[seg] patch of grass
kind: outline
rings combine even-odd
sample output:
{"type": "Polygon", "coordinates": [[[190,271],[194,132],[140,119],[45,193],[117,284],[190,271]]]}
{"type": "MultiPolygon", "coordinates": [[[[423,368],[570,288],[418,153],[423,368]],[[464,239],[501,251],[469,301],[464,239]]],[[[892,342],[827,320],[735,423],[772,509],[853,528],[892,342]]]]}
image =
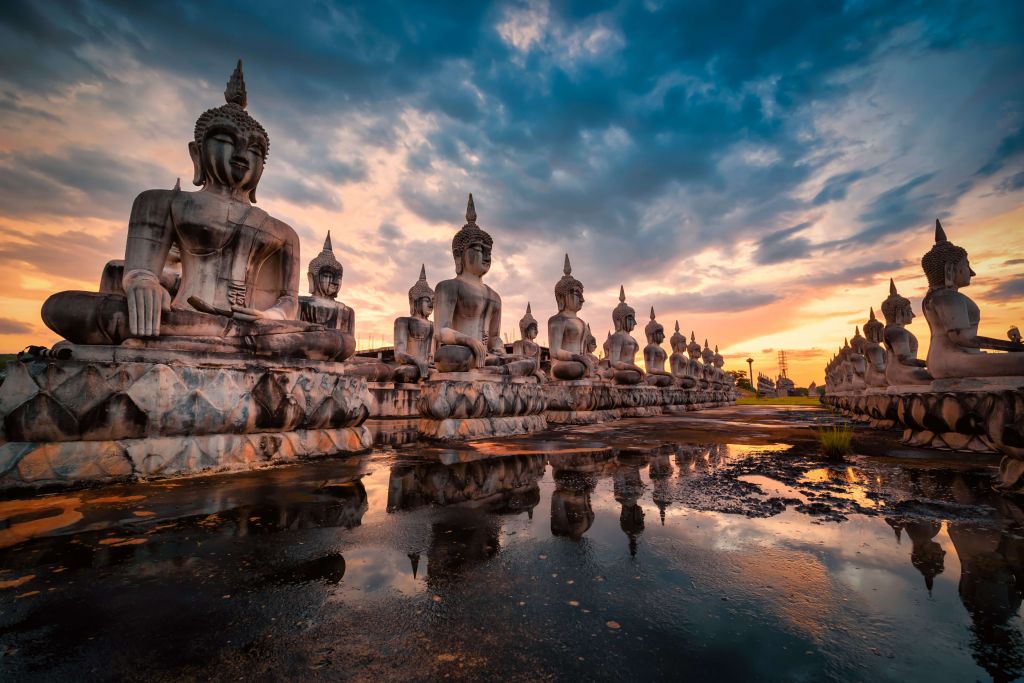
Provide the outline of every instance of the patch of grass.
{"type": "Polygon", "coordinates": [[[737,399],[736,404],[739,405],[800,405],[817,406],[821,404],[817,396],[812,397],[790,396],[792,397],[772,398],[765,398],[761,399],[753,397],[741,397],[737,399]]]}
{"type": "Polygon", "coordinates": [[[825,455],[829,457],[840,457],[849,453],[852,451],[852,441],[853,431],[849,426],[843,425],[835,425],[837,426],[819,428],[815,430],[819,442],[825,455]]]}

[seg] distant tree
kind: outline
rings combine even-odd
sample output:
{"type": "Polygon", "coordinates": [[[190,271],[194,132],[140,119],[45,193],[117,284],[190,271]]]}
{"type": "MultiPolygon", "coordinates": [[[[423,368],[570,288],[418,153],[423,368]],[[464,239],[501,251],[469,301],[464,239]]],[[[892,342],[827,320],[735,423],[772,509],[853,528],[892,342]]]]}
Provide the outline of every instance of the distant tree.
{"type": "Polygon", "coordinates": [[[740,370],[730,370],[725,373],[733,377],[737,386],[742,389],[752,391],[754,390],[750,382],[746,377],[746,371],[740,370]]]}

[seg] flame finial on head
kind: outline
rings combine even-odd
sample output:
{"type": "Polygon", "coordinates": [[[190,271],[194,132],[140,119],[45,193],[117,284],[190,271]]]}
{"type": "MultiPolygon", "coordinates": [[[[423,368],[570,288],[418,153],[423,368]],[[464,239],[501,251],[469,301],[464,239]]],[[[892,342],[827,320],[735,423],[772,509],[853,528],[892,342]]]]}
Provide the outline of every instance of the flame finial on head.
{"type": "Polygon", "coordinates": [[[423,298],[429,298],[433,300],[435,296],[434,290],[429,285],[426,279],[425,265],[421,263],[421,270],[418,279],[410,289],[408,295],[410,306],[410,313],[414,315],[416,302],[423,298]]]}
{"type": "Polygon", "coordinates": [[[563,272],[564,276],[571,276],[572,270],[570,260],[568,255],[566,252],[564,260],[563,272]]]}
{"type": "Polygon", "coordinates": [[[234,70],[227,83],[224,95],[226,103],[236,105],[243,109],[247,108],[247,94],[243,75],[242,60],[239,59],[234,70]]]}
{"type": "Polygon", "coordinates": [[[948,241],[947,237],[941,224],[939,219],[937,218],[935,222],[935,243],[946,242],[948,241]]]}
{"type": "Polygon", "coordinates": [[[556,284],[554,289],[555,299],[560,311],[565,308],[565,300],[571,289],[578,288],[582,293],[583,287],[582,283],[571,276],[572,268],[568,254],[566,253],[564,258],[563,275],[556,284]]]}
{"type": "Polygon", "coordinates": [[[477,217],[472,193],[469,193],[468,198],[466,212],[465,216],[467,223],[471,224],[475,224],[477,217]]]}

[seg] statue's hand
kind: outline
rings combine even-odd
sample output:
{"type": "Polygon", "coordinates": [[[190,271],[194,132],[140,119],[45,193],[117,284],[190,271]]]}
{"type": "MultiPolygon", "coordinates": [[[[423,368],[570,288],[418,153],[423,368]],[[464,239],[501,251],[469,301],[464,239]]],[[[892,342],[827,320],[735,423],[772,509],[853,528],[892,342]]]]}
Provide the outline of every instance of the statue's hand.
{"type": "Polygon", "coordinates": [[[264,312],[257,309],[233,305],[232,308],[232,317],[238,320],[249,322],[255,322],[266,318],[264,312]]]}
{"type": "Polygon", "coordinates": [[[131,335],[137,337],[154,337],[160,335],[161,312],[170,310],[170,295],[160,283],[156,275],[144,270],[134,270],[125,274],[122,282],[126,293],[126,300],[129,316],[129,330],[131,335]]]}

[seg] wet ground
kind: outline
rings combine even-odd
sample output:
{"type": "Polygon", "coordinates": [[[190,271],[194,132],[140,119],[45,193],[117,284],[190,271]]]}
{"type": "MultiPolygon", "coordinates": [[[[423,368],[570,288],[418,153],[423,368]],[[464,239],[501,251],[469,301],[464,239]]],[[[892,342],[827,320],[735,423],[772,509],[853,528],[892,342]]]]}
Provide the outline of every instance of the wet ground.
{"type": "Polygon", "coordinates": [[[250,473],[111,487],[0,500],[0,679],[270,679],[739,680],[1004,681],[1024,677],[1024,502],[998,497],[987,486],[997,460],[902,448],[890,434],[857,429],[854,455],[834,462],[819,457],[811,426],[836,420],[819,409],[743,406],[672,418],[636,419],[446,450],[407,445],[362,456],[250,473]]]}

